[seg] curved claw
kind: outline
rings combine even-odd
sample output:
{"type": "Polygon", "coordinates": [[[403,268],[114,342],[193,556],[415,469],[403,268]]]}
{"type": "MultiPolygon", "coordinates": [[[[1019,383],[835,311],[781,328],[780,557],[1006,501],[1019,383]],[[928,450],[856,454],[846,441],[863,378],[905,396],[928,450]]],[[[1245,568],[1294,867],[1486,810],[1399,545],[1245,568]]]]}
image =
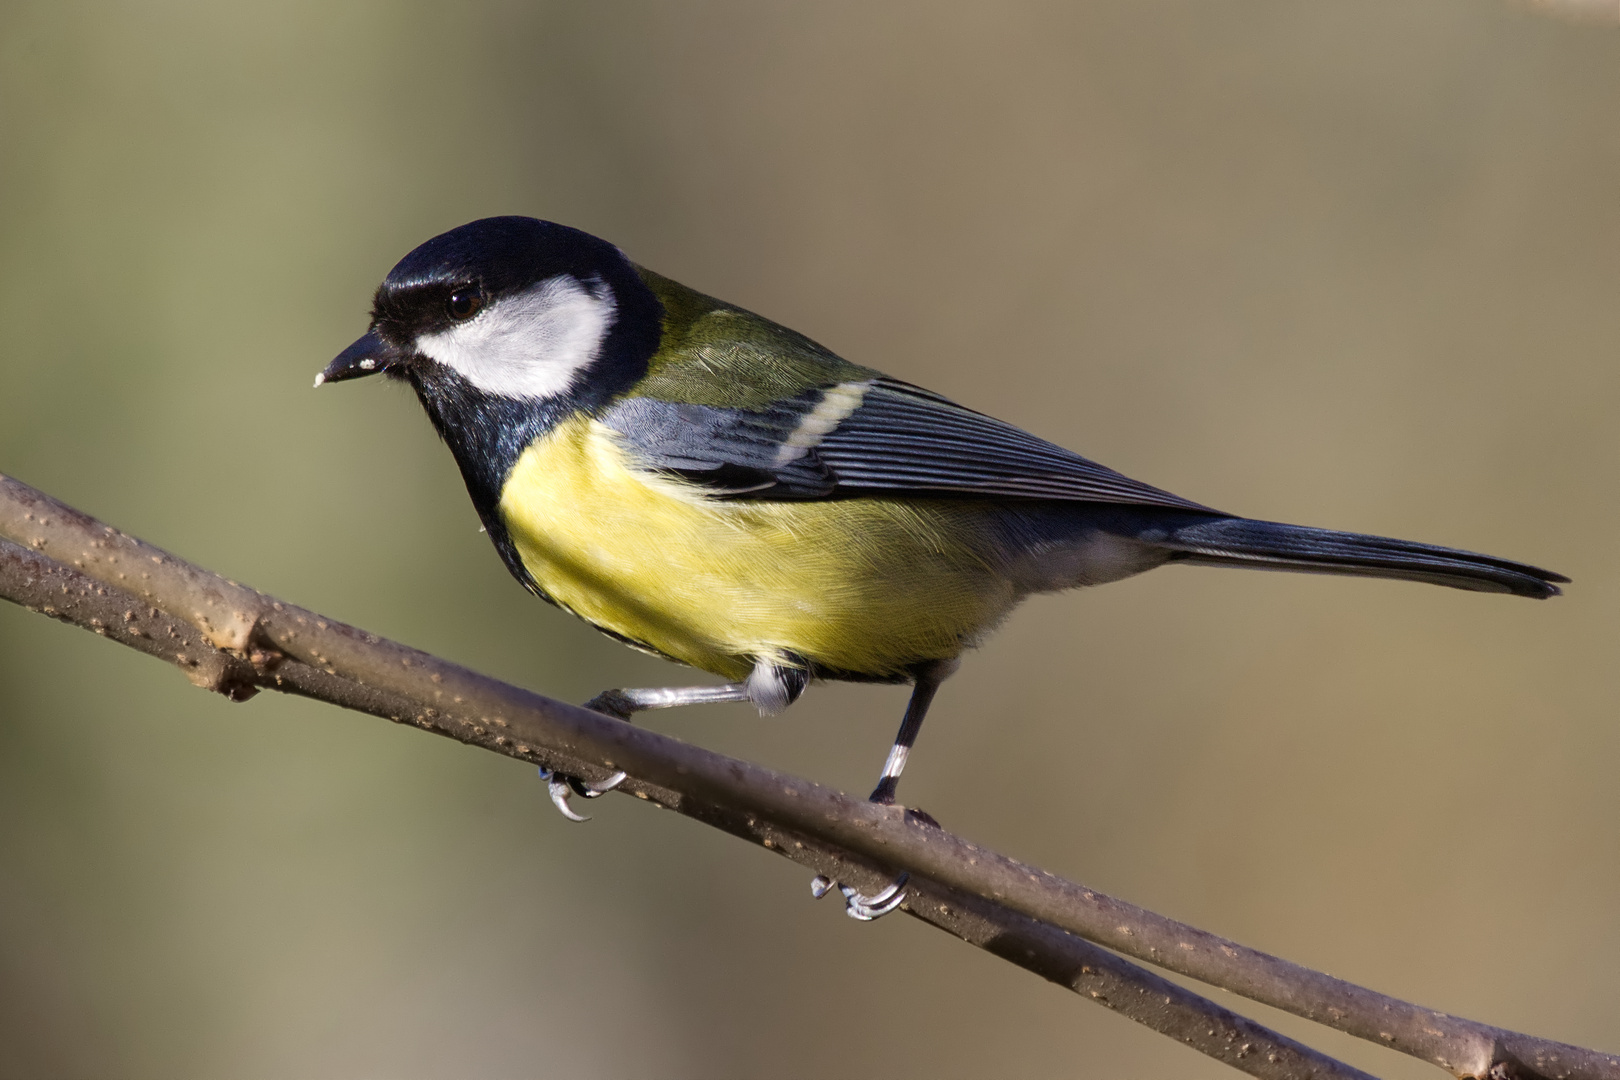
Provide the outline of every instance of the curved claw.
{"type": "Polygon", "coordinates": [[[572,792],[569,782],[569,778],[553,773],[542,766],[539,771],[542,778],[548,781],[548,790],[551,800],[561,814],[569,820],[576,822],[589,821],[588,816],[578,814],[571,809],[568,800],[572,792]]]}
{"type": "Polygon", "coordinates": [[[616,772],[600,783],[589,783],[576,777],[555,773],[542,765],[538,770],[540,778],[548,782],[548,793],[555,806],[564,817],[575,822],[585,822],[591,818],[574,812],[568,802],[570,795],[576,793],[586,798],[594,798],[614,789],[627,779],[627,774],[622,771],[616,772]]]}
{"type": "Polygon", "coordinates": [[[846,898],[846,915],[860,921],[872,921],[897,909],[905,900],[907,895],[904,888],[909,879],[909,872],[902,872],[896,880],[884,889],[869,897],[861,894],[851,887],[835,882],[824,875],[818,875],[811,881],[812,896],[818,899],[828,893],[836,885],[846,898]]]}
{"type": "Polygon", "coordinates": [[[905,885],[909,879],[909,874],[903,872],[894,882],[878,893],[870,897],[863,896],[851,889],[846,892],[846,914],[855,919],[862,921],[870,921],[890,913],[899,907],[906,899],[905,885]]]}
{"type": "Polygon", "coordinates": [[[596,798],[616,788],[628,778],[626,772],[618,771],[600,782],[588,782],[572,776],[564,778],[573,792],[585,798],[590,799],[596,798]]]}

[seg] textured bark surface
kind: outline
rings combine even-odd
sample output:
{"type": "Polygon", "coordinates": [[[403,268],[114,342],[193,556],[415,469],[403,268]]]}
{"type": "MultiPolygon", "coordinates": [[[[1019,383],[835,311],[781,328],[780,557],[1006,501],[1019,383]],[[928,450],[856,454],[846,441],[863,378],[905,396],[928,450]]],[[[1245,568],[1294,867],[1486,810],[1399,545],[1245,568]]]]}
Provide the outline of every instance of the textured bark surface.
{"type": "Polygon", "coordinates": [[[1168,919],[972,844],[897,807],[880,806],[515,687],[240,586],[126,535],[7,477],[0,480],[0,592],[5,598],[173,663],[195,684],[243,702],[263,688],[298,694],[411,725],[564,773],[598,781],[618,769],[631,775],[619,790],[754,842],[829,877],[870,894],[902,872],[911,874],[904,911],[1256,1077],[1366,1076],[1112,954],[1100,945],[1430,1062],[1462,1077],[1620,1078],[1620,1058],[1491,1027],[1403,1002],[1168,919]]]}

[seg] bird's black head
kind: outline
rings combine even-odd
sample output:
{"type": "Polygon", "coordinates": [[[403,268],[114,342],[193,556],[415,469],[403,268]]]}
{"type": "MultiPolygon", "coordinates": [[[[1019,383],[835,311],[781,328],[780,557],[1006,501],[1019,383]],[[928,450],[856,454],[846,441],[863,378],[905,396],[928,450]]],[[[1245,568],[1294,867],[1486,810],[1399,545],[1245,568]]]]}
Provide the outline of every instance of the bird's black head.
{"type": "Polygon", "coordinates": [[[315,385],[380,373],[410,382],[438,431],[454,453],[477,509],[500,546],[503,533],[494,513],[506,475],[528,445],[567,415],[595,409],[642,379],[662,335],[663,307],[626,257],[613,245],[573,228],[527,217],[507,216],[474,221],[433,238],[409,253],[392,269],[375,294],[370,330],[324,368],[315,385]]]}
{"type": "Polygon", "coordinates": [[[644,374],[646,361],[656,349],[663,311],[624,255],[613,245],[573,228],[526,217],[509,216],[477,220],[433,238],[409,253],[393,268],[375,293],[370,331],[324,369],[317,384],[382,372],[410,380],[419,390],[465,383],[468,392],[537,403],[566,396],[585,406],[622,390],[644,374]]]}

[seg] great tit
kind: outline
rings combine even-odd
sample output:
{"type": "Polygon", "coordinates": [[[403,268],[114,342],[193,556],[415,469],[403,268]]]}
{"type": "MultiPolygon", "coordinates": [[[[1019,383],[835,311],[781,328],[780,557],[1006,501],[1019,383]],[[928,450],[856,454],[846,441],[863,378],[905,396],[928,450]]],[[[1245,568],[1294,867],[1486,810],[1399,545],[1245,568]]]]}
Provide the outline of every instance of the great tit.
{"type": "Polygon", "coordinates": [[[749,701],[766,715],[786,709],[814,678],[911,683],[915,688],[872,800],[890,804],[913,741],[941,680],[1028,595],[1118,580],[1169,563],[1397,578],[1537,598],[1555,596],[1566,577],[1522,563],[1414,542],[1240,518],[1149,486],[937,394],[847,361],[793,330],[642,268],[606,241],[560,224],[510,215],[478,220],[437,236],[404,256],[376,291],[369,330],[325,367],[315,385],[379,373],[409,382],[459,466],[476,511],[507,568],[528,589],[626,644],[721,676],[722,686],[608,691],[589,704],[613,715],[699,702],[749,701]]]}

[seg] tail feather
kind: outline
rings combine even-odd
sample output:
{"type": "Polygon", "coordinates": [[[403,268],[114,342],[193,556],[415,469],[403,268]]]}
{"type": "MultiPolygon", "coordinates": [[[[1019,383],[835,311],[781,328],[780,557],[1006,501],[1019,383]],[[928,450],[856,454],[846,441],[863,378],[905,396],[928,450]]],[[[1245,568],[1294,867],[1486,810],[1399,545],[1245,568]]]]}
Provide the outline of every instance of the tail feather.
{"type": "Polygon", "coordinates": [[[1200,564],[1414,580],[1474,591],[1509,593],[1539,599],[1561,594],[1555,583],[1570,581],[1567,577],[1526,564],[1479,554],[1409,541],[1240,518],[1214,518],[1174,527],[1150,539],[1155,546],[1171,551],[1171,560],[1200,564]]]}

